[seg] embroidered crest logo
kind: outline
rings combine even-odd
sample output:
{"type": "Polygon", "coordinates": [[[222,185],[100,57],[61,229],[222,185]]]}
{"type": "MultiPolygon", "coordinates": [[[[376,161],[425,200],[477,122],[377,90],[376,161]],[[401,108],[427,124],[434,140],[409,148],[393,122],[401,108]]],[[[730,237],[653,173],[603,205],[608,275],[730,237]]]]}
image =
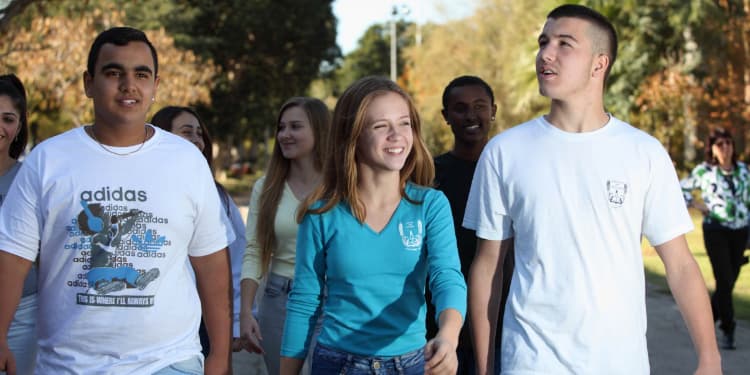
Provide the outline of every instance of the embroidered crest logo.
{"type": "Polygon", "coordinates": [[[607,184],[608,199],[610,204],[614,207],[621,207],[624,202],[628,188],[627,183],[619,181],[613,180],[608,180],[606,186],[607,184]]]}
{"type": "Polygon", "coordinates": [[[420,219],[415,222],[411,221],[404,223],[399,223],[398,227],[402,242],[406,250],[411,251],[417,251],[421,249],[422,245],[423,229],[423,225],[420,219]]]}

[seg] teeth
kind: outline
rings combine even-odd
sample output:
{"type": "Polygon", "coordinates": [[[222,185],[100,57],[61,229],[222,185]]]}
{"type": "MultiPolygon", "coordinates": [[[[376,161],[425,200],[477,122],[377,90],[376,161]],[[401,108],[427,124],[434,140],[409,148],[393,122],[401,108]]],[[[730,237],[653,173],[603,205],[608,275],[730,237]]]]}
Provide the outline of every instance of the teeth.
{"type": "Polygon", "coordinates": [[[386,152],[391,153],[399,153],[403,152],[404,148],[388,148],[387,147],[386,152]]]}
{"type": "Polygon", "coordinates": [[[128,105],[131,105],[136,103],[136,100],[123,100],[124,103],[128,105]]]}
{"type": "Polygon", "coordinates": [[[481,127],[477,124],[472,124],[474,125],[470,125],[465,128],[469,129],[475,129],[481,127]]]}

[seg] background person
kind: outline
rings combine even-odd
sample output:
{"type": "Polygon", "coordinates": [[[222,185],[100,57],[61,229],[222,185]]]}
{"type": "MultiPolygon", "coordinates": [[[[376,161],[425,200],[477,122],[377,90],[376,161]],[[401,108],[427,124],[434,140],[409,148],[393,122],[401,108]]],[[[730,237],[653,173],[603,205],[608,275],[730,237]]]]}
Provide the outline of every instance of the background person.
{"type": "MultiPolygon", "coordinates": [[[[470,267],[476,252],[476,235],[474,231],[461,226],[464,215],[472,179],[481,153],[489,138],[489,133],[493,126],[497,109],[492,89],[484,80],[475,76],[460,76],[450,81],[444,90],[442,97],[443,108],[441,114],[454,135],[454,145],[451,151],[435,157],[435,187],[446,195],[451,207],[463,277],[468,278],[470,267]]],[[[471,338],[470,318],[467,318],[460,335],[457,354],[459,363],[458,375],[474,374],[475,366],[473,344],[471,338]]],[[[505,259],[503,273],[503,287],[498,319],[501,323],[513,268],[512,250],[505,259]]],[[[428,338],[433,337],[438,330],[434,320],[427,318],[428,338]]],[[[502,325],[498,323],[495,336],[495,348],[500,349],[502,325]]],[[[500,370],[500,350],[496,350],[495,369],[500,370]]],[[[428,317],[435,315],[432,305],[428,304],[428,317]]]]}
{"type": "MultiPolygon", "coordinates": [[[[240,212],[234,201],[226,189],[219,182],[214,181],[221,200],[224,211],[232,227],[236,239],[228,246],[232,273],[233,297],[233,339],[232,350],[236,352],[242,349],[242,343],[240,337],[239,317],[240,309],[240,277],[246,240],[244,230],[245,225],[240,212]]],[[[191,142],[201,151],[209,166],[213,170],[213,145],[210,133],[196,111],[188,107],[169,106],[161,109],[153,116],[151,123],[160,128],[177,135],[191,142]]],[[[208,355],[210,351],[210,343],[205,325],[202,319],[199,331],[204,355],[208,355]]]]}
{"type": "Polygon", "coordinates": [[[241,283],[242,293],[241,331],[247,350],[263,354],[269,374],[278,374],[280,370],[279,361],[282,335],[287,313],[286,306],[294,275],[298,225],[296,217],[300,204],[320,184],[322,164],[330,127],[330,113],[326,105],[318,99],[303,97],[292,97],[282,105],[278,115],[276,134],[276,140],[265,176],[256,181],[251,195],[247,221],[247,237],[249,241],[244,257],[241,283]],[[263,278],[265,278],[265,289],[258,299],[258,322],[253,314],[253,304],[256,299],[256,294],[263,278]]]}
{"type": "MultiPolygon", "coordinates": [[[[0,75],[0,206],[1,206],[16,175],[21,165],[19,158],[24,151],[28,140],[27,105],[25,88],[20,80],[14,74],[0,75]]],[[[33,263],[24,281],[20,302],[16,310],[7,335],[9,348],[14,355],[16,371],[20,374],[33,374],[34,366],[37,349],[37,324],[36,317],[38,304],[37,299],[37,264],[33,263]]]]}
{"type": "Polygon", "coordinates": [[[433,182],[434,170],[429,153],[422,139],[419,117],[409,97],[393,82],[385,78],[368,77],[359,80],[349,87],[338,100],[333,117],[331,146],[326,156],[322,186],[303,203],[308,209],[301,211],[294,285],[290,295],[282,348],[281,373],[287,375],[297,374],[310,344],[315,322],[323,309],[325,314],[312,361],[312,374],[347,373],[363,367],[384,373],[420,374],[424,373],[455,374],[457,363],[455,350],[466,304],[465,283],[461,275],[449,205],[443,194],[426,186],[433,182]],[[436,337],[425,344],[425,282],[428,273],[441,327],[436,337]]]}
{"type": "Polygon", "coordinates": [[[748,236],[748,230],[750,195],[750,173],[745,163],[736,160],[736,153],[733,139],[729,131],[719,128],[712,130],[706,141],[705,161],[694,168],[688,177],[682,180],[681,184],[687,204],[698,209],[703,215],[702,227],[706,251],[712,266],[716,288],[710,299],[714,320],[720,322],[719,327],[723,334],[720,346],[725,349],[735,349],[735,323],[732,296],[734,287],[744,261],[744,253],[748,236]],[[701,201],[693,200],[692,190],[700,190],[701,201]]]}

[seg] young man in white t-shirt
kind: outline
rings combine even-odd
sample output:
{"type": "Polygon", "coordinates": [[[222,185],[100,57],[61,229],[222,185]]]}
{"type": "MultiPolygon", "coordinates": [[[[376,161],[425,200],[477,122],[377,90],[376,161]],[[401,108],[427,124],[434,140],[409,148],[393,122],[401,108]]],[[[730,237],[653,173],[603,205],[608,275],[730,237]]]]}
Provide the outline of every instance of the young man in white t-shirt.
{"type": "Polygon", "coordinates": [[[646,338],[645,286],[640,245],[641,235],[646,236],[665,264],[669,284],[691,334],[698,357],[697,374],[720,374],[721,368],[705,285],[683,235],[693,229],[670,158],[657,140],[606,113],[603,104],[603,90],[607,76],[616,56],[617,42],[613,26],[603,15],[580,5],[562,5],[551,12],[540,36],[536,65],[540,94],[552,99],[549,114],[509,129],[492,139],[483,152],[475,173],[463,223],[465,227],[476,230],[478,241],[477,253],[470,272],[470,305],[478,374],[493,374],[493,336],[502,281],[502,262],[513,239],[515,247],[515,267],[503,323],[502,374],[649,374],[646,338]]]}
{"type": "Polygon", "coordinates": [[[84,78],[85,95],[93,99],[94,124],[69,130],[38,145],[26,159],[0,213],[0,369],[15,374],[14,359],[7,346],[8,326],[20,297],[22,282],[33,260],[39,257],[39,346],[36,374],[73,374],[106,373],[128,374],[203,373],[204,364],[197,332],[202,312],[213,347],[205,362],[205,374],[229,374],[232,314],[229,258],[225,247],[234,239],[205,159],[191,143],[144,122],[159,83],[157,53],[143,32],[125,26],[102,31],[92,45],[84,78]],[[191,265],[195,272],[195,282],[190,271],[191,265]]]}

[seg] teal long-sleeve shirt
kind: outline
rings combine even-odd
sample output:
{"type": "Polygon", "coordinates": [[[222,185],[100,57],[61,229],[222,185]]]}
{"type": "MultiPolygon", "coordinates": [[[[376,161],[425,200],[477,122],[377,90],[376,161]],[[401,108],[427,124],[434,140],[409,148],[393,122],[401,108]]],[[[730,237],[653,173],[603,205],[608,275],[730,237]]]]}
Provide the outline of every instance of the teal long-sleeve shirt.
{"type": "Polygon", "coordinates": [[[406,193],[410,200],[403,198],[387,225],[378,233],[354,217],[347,204],[341,203],[323,214],[307,214],[299,227],[297,243],[297,258],[294,283],[289,298],[281,354],[287,357],[304,358],[317,319],[322,309],[324,316],[318,342],[323,345],[354,354],[370,356],[398,356],[425,346],[425,285],[428,273],[437,316],[447,308],[455,309],[465,316],[467,296],[465,281],[461,273],[450,207],[443,193],[433,189],[407,184],[406,193]],[[322,296],[327,287],[327,297],[322,296]]]}

